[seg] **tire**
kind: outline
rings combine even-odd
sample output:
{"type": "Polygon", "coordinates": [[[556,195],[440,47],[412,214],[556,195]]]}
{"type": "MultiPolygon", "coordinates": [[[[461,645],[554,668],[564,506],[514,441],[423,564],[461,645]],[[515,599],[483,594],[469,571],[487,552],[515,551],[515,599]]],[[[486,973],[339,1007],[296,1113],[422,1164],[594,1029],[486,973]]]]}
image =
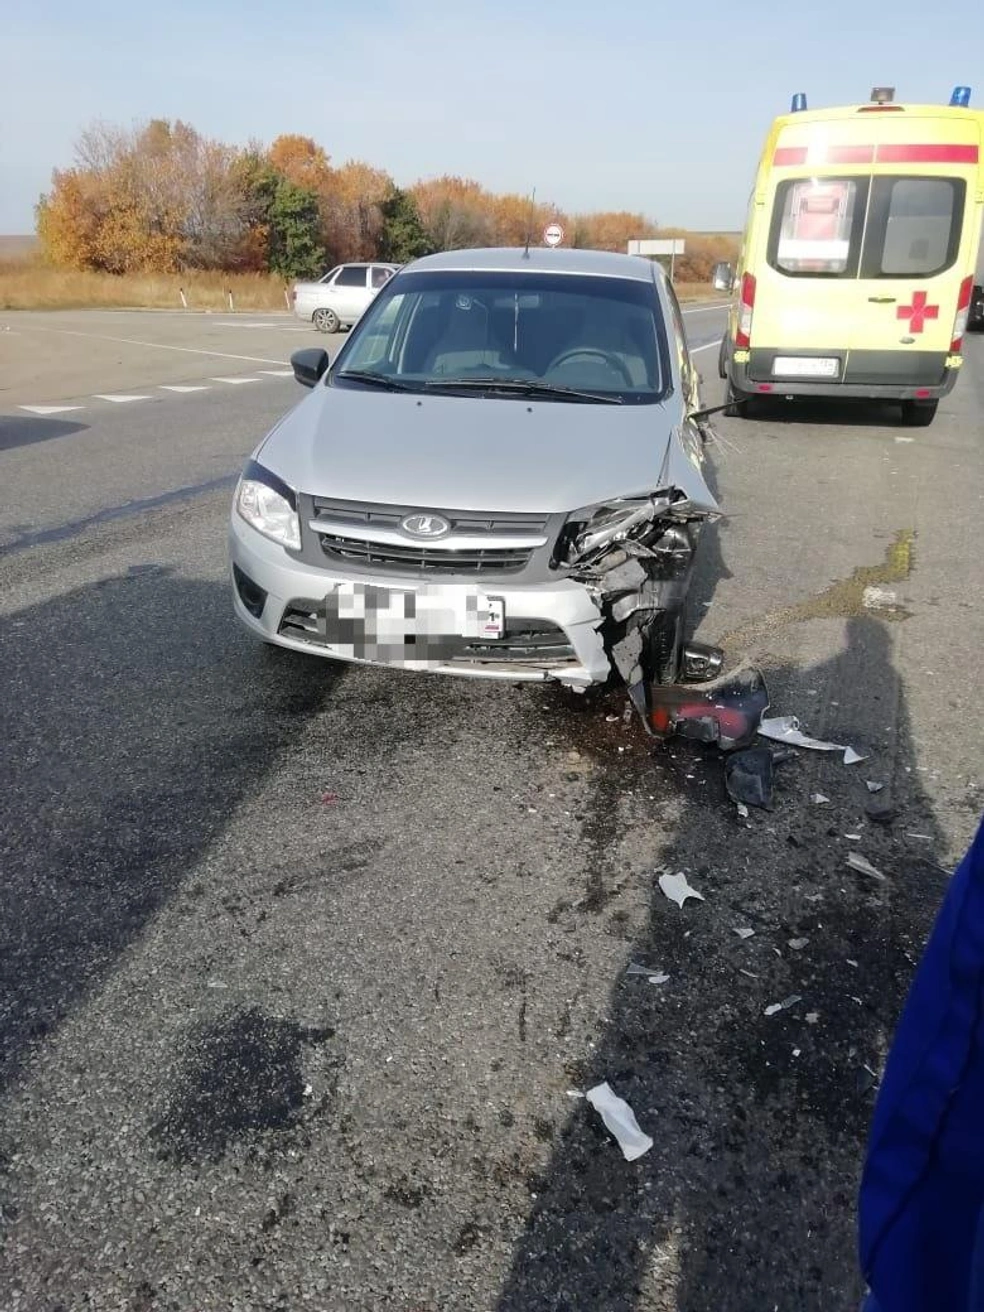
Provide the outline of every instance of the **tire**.
{"type": "Polygon", "coordinates": [[[337,333],[341,327],[339,318],[333,310],[325,308],[319,308],[314,312],[312,319],[314,326],[318,331],[330,334],[337,333]]]}
{"type": "Polygon", "coordinates": [[[719,353],[718,366],[719,376],[722,380],[727,378],[727,360],[729,352],[727,338],[723,337],[721,343],[719,353]]]}
{"type": "Polygon", "coordinates": [[[749,404],[752,399],[751,395],[736,388],[729,382],[727,386],[725,415],[729,417],[749,418],[749,404]]]}
{"type": "Polygon", "coordinates": [[[646,633],[645,663],[653,682],[661,687],[679,683],[682,665],[683,643],[683,609],[658,614],[646,633]]]}
{"type": "Polygon", "coordinates": [[[927,427],[931,425],[936,415],[939,400],[910,400],[902,402],[902,424],[907,427],[927,427]]]}

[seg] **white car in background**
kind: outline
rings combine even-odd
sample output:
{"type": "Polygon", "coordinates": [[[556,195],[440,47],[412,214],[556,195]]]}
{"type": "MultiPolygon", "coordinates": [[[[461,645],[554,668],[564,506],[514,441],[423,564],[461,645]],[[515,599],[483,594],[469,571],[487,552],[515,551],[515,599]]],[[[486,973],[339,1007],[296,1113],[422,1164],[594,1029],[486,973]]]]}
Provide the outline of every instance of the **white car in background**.
{"type": "Polygon", "coordinates": [[[295,282],[291,296],[295,316],[313,324],[320,332],[333,333],[352,326],[360,317],[378,292],[391,278],[399,266],[387,263],[347,263],[335,267],[317,282],[295,282]]]}

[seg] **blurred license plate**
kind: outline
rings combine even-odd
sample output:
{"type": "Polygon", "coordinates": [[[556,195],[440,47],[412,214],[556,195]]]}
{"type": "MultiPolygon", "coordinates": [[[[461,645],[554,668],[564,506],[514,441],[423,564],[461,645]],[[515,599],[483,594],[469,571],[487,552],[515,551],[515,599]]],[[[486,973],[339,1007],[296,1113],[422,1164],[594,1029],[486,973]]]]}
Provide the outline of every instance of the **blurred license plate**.
{"type": "Polygon", "coordinates": [[[500,639],[505,633],[504,599],[464,590],[425,586],[414,590],[391,589],[353,583],[339,584],[326,598],[326,643],[343,656],[405,666],[423,666],[446,661],[460,649],[461,639],[500,639]]]}
{"type": "Polygon", "coordinates": [[[822,377],[829,378],[836,377],[838,373],[839,361],[836,357],[830,358],[820,358],[788,357],[776,356],[773,365],[773,375],[781,377],[797,376],[802,377],[822,377]]]}

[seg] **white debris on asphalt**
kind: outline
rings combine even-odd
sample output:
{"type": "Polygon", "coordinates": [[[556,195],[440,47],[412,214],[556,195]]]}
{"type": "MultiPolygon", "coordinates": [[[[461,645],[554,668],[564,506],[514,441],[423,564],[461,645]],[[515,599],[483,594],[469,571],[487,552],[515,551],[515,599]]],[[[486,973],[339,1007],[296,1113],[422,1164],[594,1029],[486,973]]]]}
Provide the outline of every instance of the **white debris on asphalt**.
{"type": "Polygon", "coordinates": [[[788,940],[788,945],[792,950],[799,951],[806,947],[809,942],[809,938],[805,937],[788,940]]]}
{"type": "Polygon", "coordinates": [[[806,1023],[810,1025],[816,1025],[819,1021],[819,1012],[810,1012],[805,1016],[806,1023]]]}
{"type": "Polygon", "coordinates": [[[862,837],[861,833],[849,832],[844,834],[845,839],[857,842],[861,841],[862,837]]]}
{"type": "Polygon", "coordinates": [[[810,799],[813,804],[818,805],[822,805],[829,804],[830,800],[829,798],[821,793],[817,792],[812,794],[810,799]]]}
{"type": "Polygon", "coordinates": [[[884,783],[868,780],[866,780],[866,789],[872,794],[877,793],[883,790],[885,786],[884,783]]]}
{"type": "Polygon", "coordinates": [[[605,1125],[618,1142],[627,1161],[634,1161],[652,1148],[654,1140],[642,1131],[630,1106],[615,1094],[607,1082],[603,1082],[587,1091],[586,1098],[601,1116],[605,1125]]]}
{"type": "Polygon", "coordinates": [[[734,932],[741,940],[746,940],[754,936],[755,930],[748,927],[734,927],[734,932]]]}
{"type": "Polygon", "coordinates": [[[847,857],[847,865],[856,871],[867,875],[880,881],[885,881],[887,877],[867,860],[867,859],[860,854],[852,851],[847,857]]]}
{"type": "Polygon", "coordinates": [[[747,805],[741,801],[736,803],[738,817],[742,819],[748,819],[750,814],[747,805]]]}
{"type": "Polygon", "coordinates": [[[768,1017],[790,1008],[800,1002],[803,998],[799,995],[793,995],[777,1003],[772,1004],[765,1009],[764,1015],[768,1017]]]}
{"type": "Polygon", "coordinates": [[[799,720],[794,716],[763,718],[758,729],[759,735],[790,746],[795,746],[823,752],[842,752],[844,765],[854,764],[866,758],[858,754],[852,747],[814,738],[802,732],[799,720]]]}
{"type": "Polygon", "coordinates": [[[682,871],[676,874],[663,873],[659,878],[659,887],[666,897],[675,902],[682,908],[686,900],[691,897],[702,901],[706,900],[702,894],[689,885],[686,876],[682,871]]]}
{"type": "Polygon", "coordinates": [[[626,974],[632,976],[640,976],[645,978],[652,984],[662,984],[667,982],[670,978],[669,974],[634,963],[631,963],[626,970],[626,974]]]}

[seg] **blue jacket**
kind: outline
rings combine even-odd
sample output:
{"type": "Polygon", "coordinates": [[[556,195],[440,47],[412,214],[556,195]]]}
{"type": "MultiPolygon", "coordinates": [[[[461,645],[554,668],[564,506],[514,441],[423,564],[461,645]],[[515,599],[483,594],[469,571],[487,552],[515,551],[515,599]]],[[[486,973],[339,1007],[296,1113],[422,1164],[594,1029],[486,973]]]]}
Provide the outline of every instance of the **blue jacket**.
{"type": "Polygon", "coordinates": [[[874,1113],[859,1197],[860,1265],[873,1295],[870,1305],[882,1312],[984,1312],[984,1243],[979,1241],[984,1195],[984,825],[952,878],[913,981],[892,1044],[874,1113]]]}

